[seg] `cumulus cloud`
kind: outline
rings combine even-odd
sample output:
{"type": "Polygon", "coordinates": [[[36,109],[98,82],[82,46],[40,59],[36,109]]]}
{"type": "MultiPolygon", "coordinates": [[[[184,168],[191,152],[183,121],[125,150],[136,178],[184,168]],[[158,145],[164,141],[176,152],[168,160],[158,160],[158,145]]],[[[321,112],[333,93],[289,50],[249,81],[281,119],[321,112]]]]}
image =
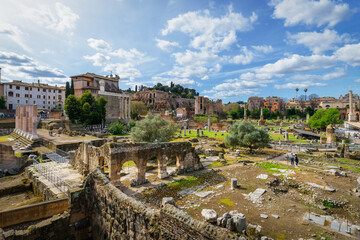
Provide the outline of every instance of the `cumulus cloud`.
{"type": "Polygon", "coordinates": [[[230,6],[229,11],[226,15],[219,18],[213,17],[210,14],[208,10],[193,12],[182,14],[175,18],[168,20],[166,28],[162,30],[162,35],[167,35],[172,32],[179,31],[187,34],[192,37],[190,45],[196,49],[203,49],[201,48],[219,50],[228,49],[236,40],[236,31],[247,31],[252,29],[252,24],[257,20],[257,16],[254,12],[249,18],[244,17],[241,13],[234,13],[230,6]]]}
{"type": "Polygon", "coordinates": [[[172,42],[164,40],[159,39],[155,39],[157,43],[157,48],[158,46],[161,50],[169,52],[167,51],[170,51],[173,47],[177,47],[180,45],[176,42],[172,42]]]}
{"type": "Polygon", "coordinates": [[[335,1],[327,0],[321,0],[317,1],[311,0],[274,0],[269,3],[274,9],[273,18],[280,19],[285,19],[284,26],[293,26],[299,24],[322,26],[333,26],[335,25],[350,15],[351,15],[351,11],[348,4],[344,3],[339,3],[338,5],[335,1]]]}
{"type": "Polygon", "coordinates": [[[335,52],[335,56],[340,60],[345,62],[354,67],[360,66],[360,43],[356,44],[350,44],[346,45],[335,52]]]}
{"type": "Polygon", "coordinates": [[[92,48],[98,51],[101,51],[106,52],[111,51],[111,47],[110,44],[105,41],[101,39],[98,39],[90,38],[86,41],[88,41],[88,45],[92,48]]]}
{"type": "Polygon", "coordinates": [[[109,72],[111,71],[119,75],[121,80],[134,82],[135,79],[142,76],[142,72],[138,69],[138,65],[153,59],[146,57],[146,54],[141,52],[134,48],[127,50],[119,48],[113,51],[111,45],[104,40],[89,38],[88,41],[88,46],[98,51],[98,52],[93,55],[85,55],[83,58],[92,62],[93,66],[102,67],[102,71],[109,72]]]}
{"type": "Polygon", "coordinates": [[[8,79],[18,79],[28,81],[36,79],[40,79],[44,82],[52,84],[56,83],[59,84],[64,84],[66,81],[66,75],[60,70],[56,68],[52,68],[48,66],[41,64],[29,56],[17,54],[18,53],[10,52],[0,51],[0,64],[2,67],[2,74],[8,79]]]}
{"type": "Polygon", "coordinates": [[[337,68],[336,70],[332,72],[326,73],[322,75],[304,74],[291,76],[291,78],[289,79],[296,80],[330,80],[340,78],[345,76],[346,74],[346,73],[345,69],[341,68],[337,68]]]}
{"type": "Polygon", "coordinates": [[[319,87],[323,87],[328,85],[324,83],[318,83],[310,81],[306,81],[304,82],[297,82],[282,84],[276,84],[273,86],[277,89],[289,89],[302,88],[319,87]]]}
{"type": "Polygon", "coordinates": [[[191,87],[195,85],[196,83],[193,79],[185,78],[172,78],[157,76],[153,76],[155,77],[152,77],[153,82],[151,83],[155,84],[161,82],[159,83],[165,84],[169,86],[170,86],[171,82],[172,82],[175,84],[179,84],[183,86],[191,87]]]}
{"type": "Polygon", "coordinates": [[[241,50],[242,54],[237,55],[233,57],[233,58],[228,61],[231,63],[237,64],[241,64],[245,65],[251,63],[254,57],[254,53],[251,51],[246,47],[242,47],[241,50]]]}
{"type": "Polygon", "coordinates": [[[62,33],[65,32],[70,32],[75,29],[76,23],[80,18],[77,14],[73,12],[71,8],[59,2],[54,5],[47,5],[43,4],[33,8],[26,8],[27,17],[39,25],[48,29],[54,30],[62,33]]]}
{"type": "Polygon", "coordinates": [[[339,36],[337,32],[334,30],[325,29],[322,33],[314,31],[315,32],[300,32],[296,34],[291,35],[289,33],[288,38],[293,42],[304,45],[307,47],[316,54],[321,54],[326,51],[329,50],[335,49],[336,45],[349,40],[349,37],[345,34],[339,36]]]}
{"type": "Polygon", "coordinates": [[[295,54],[287,58],[281,59],[276,62],[271,64],[267,64],[256,71],[260,73],[281,74],[285,74],[309,71],[333,67],[336,63],[336,58],[333,56],[316,55],[306,56],[302,56],[295,54]]]}
{"type": "Polygon", "coordinates": [[[273,47],[270,45],[262,45],[260,46],[252,46],[252,48],[259,52],[268,53],[270,53],[274,51],[273,47]]]}
{"type": "Polygon", "coordinates": [[[23,38],[23,31],[22,31],[16,26],[4,22],[0,22],[0,35],[5,35],[7,36],[21,47],[26,51],[30,52],[31,51],[30,49],[25,42],[23,38]]]}

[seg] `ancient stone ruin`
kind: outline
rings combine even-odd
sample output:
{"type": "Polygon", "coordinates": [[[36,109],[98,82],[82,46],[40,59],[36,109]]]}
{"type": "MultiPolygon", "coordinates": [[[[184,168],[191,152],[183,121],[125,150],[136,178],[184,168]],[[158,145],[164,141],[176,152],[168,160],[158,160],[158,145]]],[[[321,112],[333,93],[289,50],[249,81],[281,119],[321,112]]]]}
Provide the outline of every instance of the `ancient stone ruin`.
{"type": "Polygon", "coordinates": [[[29,105],[27,106],[18,106],[16,109],[16,118],[15,123],[16,123],[14,132],[30,140],[33,140],[38,139],[37,132],[37,106],[35,105],[29,105]]]}
{"type": "Polygon", "coordinates": [[[103,170],[106,165],[109,171],[109,178],[111,181],[120,180],[120,172],[124,163],[130,160],[134,161],[137,169],[136,178],[134,182],[134,186],[148,182],[145,177],[146,169],[146,165],[149,160],[156,158],[158,163],[158,177],[161,179],[168,177],[167,168],[167,163],[169,159],[176,159],[176,168],[178,172],[191,171],[200,169],[203,167],[198,156],[195,152],[195,148],[188,142],[169,142],[167,143],[107,143],[100,147],[96,147],[92,146],[88,143],[81,144],[79,148],[71,157],[70,162],[81,172],[86,174],[94,170],[99,167],[103,170]]]}

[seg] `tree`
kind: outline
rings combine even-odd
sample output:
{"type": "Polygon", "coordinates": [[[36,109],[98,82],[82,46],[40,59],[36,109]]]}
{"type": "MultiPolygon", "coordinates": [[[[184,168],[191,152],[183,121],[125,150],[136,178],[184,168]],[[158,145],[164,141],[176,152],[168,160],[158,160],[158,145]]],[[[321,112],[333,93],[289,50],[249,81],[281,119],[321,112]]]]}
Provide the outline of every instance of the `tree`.
{"type": "Polygon", "coordinates": [[[127,129],[126,123],[122,122],[124,121],[119,120],[118,121],[112,124],[110,124],[109,129],[108,129],[110,133],[114,134],[115,135],[125,134],[123,133],[128,130],[127,129]]]}
{"type": "Polygon", "coordinates": [[[341,123],[344,121],[339,118],[340,117],[339,110],[334,108],[330,108],[325,111],[323,110],[325,109],[319,109],[319,110],[315,112],[315,114],[311,117],[310,118],[308,122],[312,128],[317,129],[326,129],[326,127],[330,124],[334,124],[341,123]]]}
{"type": "Polygon", "coordinates": [[[299,88],[296,88],[296,99],[298,94],[299,88]]]}
{"type": "Polygon", "coordinates": [[[225,141],[225,145],[229,147],[237,147],[235,146],[245,147],[249,148],[250,152],[254,149],[266,147],[270,141],[270,137],[268,133],[263,129],[256,128],[250,123],[246,121],[238,122],[231,126],[229,130],[230,134],[226,136],[225,141]]]}
{"type": "Polygon", "coordinates": [[[4,97],[5,96],[0,96],[0,109],[6,109],[6,101],[4,97]]]}
{"type": "Polygon", "coordinates": [[[77,98],[73,95],[69,95],[66,99],[65,102],[65,106],[64,108],[67,115],[71,122],[75,123],[75,120],[78,120],[81,115],[81,107],[80,103],[77,98]]]}
{"type": "Polygon", "coordinates": [[[316,94],[312,94],[310,95],[309,95],[310,107],[315,110],[319,105],[319,96],[316,94]]]}
{"type": "Polygon", "coordinates": [[[300,107],[301,107],[302,111],[304,111],[306,104],[306,97],[304,95],[300,95],[298,99],[300,107]]]}
{"type": "Polygon", "coordinates": [[[74,95],[75,94],[74,91],[74,85],[73,80],[71,80],[70,93],[70,94],[74,95]]]}
{"type": "Polygon", "coordinates": [[[131,140],[135,142],[155,142],[156,140],[162,142],[170,141],[174,136],[175,132],[180,128],[177,124],[162,119],[160,115],[152,116],[154,115],[148,115],[145,119],[137,122],[135,126],[131,130],[131,140]]]}
{"type": "Polygon", "coordinates": [[[307,99],[306,94],[308,90],[307,88],[304,89],[305,95],[305,102],[307,99]]]}
{"type": "Polygon", "coordinates": [[[65,98],[67,98],[71,93],[70,85],[69,82],[66,82],[65,94],[65,98]]]}
{"type": "Polygon", "coordinates": [[[147,113],[147,109],[145,103],[144,103],[140,101],[131,101],[131,112],[133,112],[137,114],[138,115],[145,115],[147,113]]]}

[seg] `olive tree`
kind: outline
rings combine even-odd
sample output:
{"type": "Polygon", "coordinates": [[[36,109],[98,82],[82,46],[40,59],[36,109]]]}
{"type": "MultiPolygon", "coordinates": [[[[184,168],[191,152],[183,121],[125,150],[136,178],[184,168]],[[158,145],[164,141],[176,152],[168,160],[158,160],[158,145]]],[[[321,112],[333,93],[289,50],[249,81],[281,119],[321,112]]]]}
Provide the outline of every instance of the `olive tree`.
{"type": "Polygon", "coordinates": [[[270,141],[270,137],[268,133],[264,129],[256,128],[251,123],[244,121],[240,122],[236,122],[233,126],[231,126],[229,130],[230,134],[225,138],[225,145],[228,147],[235,147],[237,146],[249,148],[250,152],[254,149],[266,147],[270,141]]]}

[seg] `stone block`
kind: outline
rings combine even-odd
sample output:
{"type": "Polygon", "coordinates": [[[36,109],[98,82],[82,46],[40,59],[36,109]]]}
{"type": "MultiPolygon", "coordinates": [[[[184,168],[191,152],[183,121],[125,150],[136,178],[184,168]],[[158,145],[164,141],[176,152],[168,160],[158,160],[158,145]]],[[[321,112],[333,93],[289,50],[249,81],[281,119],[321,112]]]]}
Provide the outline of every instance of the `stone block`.
{"type": "Polygon", "coordinates": [[[162,200],[162,206],[164,206],[166,204],[170,204],[175,206],[175,202],[173,198],[174,197],[164,197],[162,200]]]}
{"type": "Polygon", "coordinates": [[[238,232],[243,232],[241,231],[246,230],[246,219],[245,215],[240,213],[241,214],[237,214],[232,217],[232,218],[234,222],[235,230],[238,232]]]}
{"type": "Polygon", "coordinates": [[[237,179],[235,178],[231,178],[231,189],[234,189],[238,187],[237,183],[237,179]]]}
{"type": "Polygon", "coordinates": [[[211,209],[203,209],[201,213],[203,217],[204,217],[206,221],[212,223],[217,221],[217,218],[218,216],[215,210],[211,209]]]}

